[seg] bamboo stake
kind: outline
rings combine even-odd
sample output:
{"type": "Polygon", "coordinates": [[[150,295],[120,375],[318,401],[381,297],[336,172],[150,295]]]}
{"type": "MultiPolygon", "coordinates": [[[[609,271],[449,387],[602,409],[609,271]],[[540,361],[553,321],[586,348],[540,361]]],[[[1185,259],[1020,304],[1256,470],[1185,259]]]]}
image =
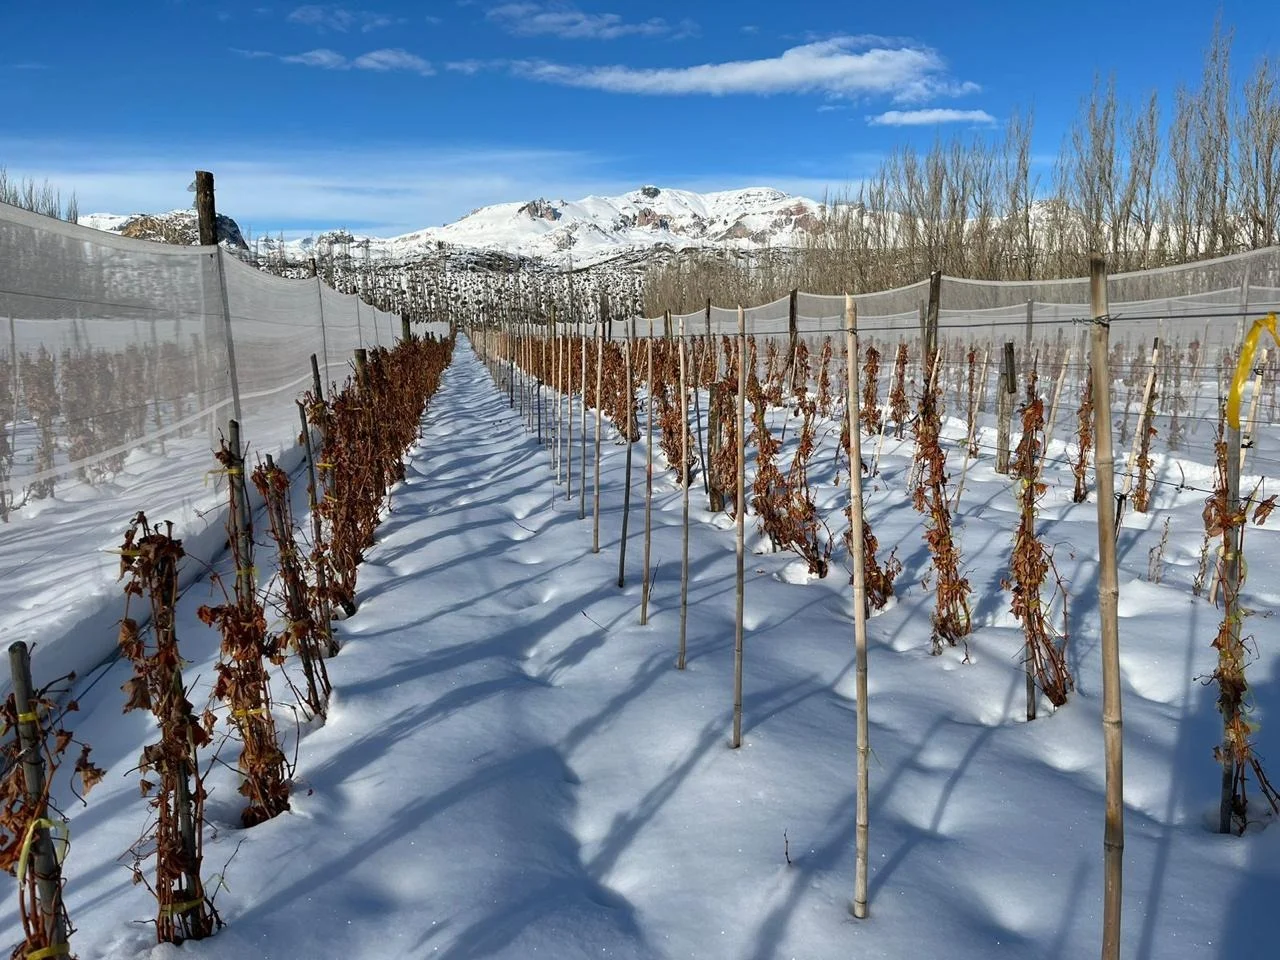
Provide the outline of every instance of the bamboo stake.
{"type": "Polygon", "coordinates": [[[580,434],[579,507],[579,520],[585,519],[586,513],[586,477],[587,443],[586,365],[587,359],[585,330],[580,320],[579,338],[580,344],[580,377],[581,411],[580,434]]]}
{"type": "Polygon", "coordinates": [[[1061,363],[1059,373],[1055,383],[1050,409],[1049,417],[1046,427],[1043,448],[1045,458],[1049,457],[1049,445],[1052,439],[1069,360],[1073,354],[1068,350],[1061,363]]]}
{"type": "Polygon", "coordinates": [[[686,350],[684,317],[679,319],[679,367],[682,429],[681,448],[682,504],[683,512],[680,618],[677,669],[684,670],[686,665],[686,643],[689,577],[689,551],[690,487],[687,469],[689,460],[688,439],[688,398],[686,380],[686,350]]]}
{"type": "MultiPolygon", "coordinates": [[[[860,432],[851,421],[849,455],[851,468],[849,476],[853,583],[854,623],[856,659],[856,731],[857,773],[855,827],[855,892],[850,908],[853,916],[860,919],[868,917],[869,754],[869,743],[866,608],[864,521],[861,470],[854,466],[862,460],[860,432]]],[[[848,402],[850,411],[857,410],[858,386],[858,347],[856,306],[851,296],[847,295],[845,304],[848,402]]]]}
{"type": "Polygon", "coordinates": [[[700,386],[703,379],[703,372],[706,356],[710,351],[711,342],[708,336],[703,354],[699,359],[696,381],[693,386],[696,423],[696,438],[698,445],[699,460],[705,495],[710,496],[708,472],[708,460],[703,438],[703,431],[700,398],[700,386]]]}
{"type": "Polygon", "coordinates": [[[1263,371],[1267,362],[1268,351],[1266,347],[1260,347],[1255,364],[1255,374],[1249,412],[1246,422],[1242,440],[1239,446],[1239,470],[1243,470],[1248,448],[1254,444],[1256,436],[1256,427],[1259,405],[1262,393],[1263,371]],[[1247,437],[1249,444],[1243,442],[1247,437]]]}
{"type": "Polygon", "coordinates": [[[1123,518],[1124,508],[1132,488],[1139,447],[1147,424],[1146,417],[1155,383],[1160,350],[1160,339],[1156,338],[1153,344],[1149,371],[1144,390],[1142,403],[1139,412],[1138,424],[1134,434],[1129,456],[1127,460],[1123,487],[1119,498],[1116,521],[1117,531],[1123,518]]]}
{"type": "MultiPolygon", "coordinates": [[[[9,658],[15,705],[18,714],[17,733],[26,799],[32,814],[29,834],[31,846],[30,867],[36,880],[38,912],[45,940],[54,947],[69,942],[63,907],[61,873],[47,824],[48,808],[44,759],[42,753],[43,743],[31,679],[29,653],[26,643],[20,640],[9,645],[9,658]]],[[[57,956],[57,952],[39,951],[48,956],[57,956]]]]}
{"type": "Polygon", "coordinates": [[[1109,357],[1109,315],[1105,260],[1097,253],[1091,256],[1092,345],[1094,426],[1097,450],[1095,466],[1098,511],[1099,563],[1098,589],[1102,653],[1106,807],[1104,845],[1104,898],[1101,960],[1118,960],[1120,953],[1124,833],[1123,816],[1123,730],[1120,676],[1118,618],[1118,586],[1114,492],[1114,452],[1112,444],[1109,357]]]}
{"type": "MultiPolygon", "coordinates": [[[[1239,593],[1242,561],[1241,554],[1242,524],[1233,523],[1227,526],[1221,568],[1221,579],[1224,601],[1224,617],[1229,623],[1231,649],[1239,649],[1241,628],[1239,604],[1239,593]]],[[[1226,437],[1227,447],[1226,456],[1227,508],[1231,516],[1236,516],[1240,508],[1240,476],[1243,453],[1240,429],[1228,423],[1226,437]]],[[[1230,742],[1225,737],[1221,752],[1222,774],[1219,810],[1219,833],[1231,834],[1235,779],[1236,775],[1235,752],[1230,742]]]]}
{"type": "Polygon", "coordinates": [[[629,510],[632,482],[632,461],[634,444],[630,435],[630,429],[633,417],[633,384],[631,354],[632,338],[630,334],[624,343],[625,388],[626,397],[625,420],[623,427],[624,438],[626,442],[624,495],[619,555],[619,569],[617,585],[621,590],[625,585],[625,559],[629,520],[629,510]]]}
{"type": "Polygon", "coordinates": [[[603,323],[599,323],[596,330],[595,409],[593,512],[593,539],[592,552],[596,554],[600,553],[600,494],[601,460],[602,401],[603,337],[604,330],[603,323]]]}
{"type": "Polygon", "coordinates": [[[742,685],[744,634],[744,574],[745,552],[745,421],[746,389],[746,357],[745,312],[740,304],[738,310],[738,330],[739,352],[737,419],[737,474],[735,511],[736,517],[736,587],[733,726],[731,747],[741,747],[742,717],[742,685]]]}
{"type": "Polygon", "coordinates": [[[653,487],[653,452],[654,382],[653,363],[654,331],[652,318],[649,318],[649,335],[646,343],[647,376],[646,395],[647,412],[646,417],[646,473],[643,550],[643,561],[640,624],[645,626],[648,621],[648,608],[651,585],[651,518],[653,487]]]}
{"type": "Polygon", "coordinates": [[[567,403],[566,427],[567,431],[566,456],[566,501],[571,502],[573,498],[573,439],[574,414],[573,407],[574,388],[572,373],[572,339],[570,335],[566,335],[564,348],[567,403]]]}

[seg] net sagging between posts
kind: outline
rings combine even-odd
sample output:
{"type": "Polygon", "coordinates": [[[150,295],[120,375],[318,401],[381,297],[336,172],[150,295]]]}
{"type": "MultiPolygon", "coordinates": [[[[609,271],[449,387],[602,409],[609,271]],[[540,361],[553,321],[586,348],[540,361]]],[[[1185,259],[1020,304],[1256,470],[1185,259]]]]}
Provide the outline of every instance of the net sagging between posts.
{"type": "MultiPolygon", "coordinates": [[[[1186,343],[1196,339],[1212,350],[1235,347],[1246,325],[1246,319],[1280,309],[1280,248],[1274,247],[1195,263],[1111,276],[1109,283],[1113,336],[1148,342],[1155,337],[1186,343]]],[[[1036,344],[1067,335],[1089,316],[1089,286],[1087,278],[1043,281],[976,281],[944,277],[940,290],[939,336],[959,336],[970,343],[995,345],[1005,341],[1036,344]]],[[[903,288],[854,296],[860,333],[875,341],[913,340],[921,334],[923,310],[929,293],[927,279],[903,288]]],[[[798,293],[796,297],[796,333],[812,341],[841,334],[844,327],[844,296],[798,293]]],[[[789,333],[789,298],[744,309],[748,336],[785,338],[789,333]]],[[[737,309],[716,306],[684,316],[690,334],[736,335],[737,309]]],[[[614,323],[612,338],[625,338],[627,323],[614,323]]],[[[648,329],[648,320],[636,323],[637,335],[648,329]]]]}
{"type": "Polygon", "coordinates": [[[133,240],[0,205],[0,517],[0,580],[0,622],[9,640],[44,638],[42,676],[88,669],[111,652],[112,636],[66,644],[58,639],[114,597],[118,559],[103,551],[116,545],[131,516],[141,509],[154,521],[172,520],[197,556],[202,536],[215,547],[222,537],[221,488],[211,455],[229,420],[238,415],[251,458],[271,453],[288,461],[300,431],[295,401],[311,386],[310,354],[317,354],[326,385],[344,382],[354,348],[392,345],[400,334],[400,319],[325,286],[318,279],[288,280],[265,275],[216,247],[185,247],[133,240]]]}

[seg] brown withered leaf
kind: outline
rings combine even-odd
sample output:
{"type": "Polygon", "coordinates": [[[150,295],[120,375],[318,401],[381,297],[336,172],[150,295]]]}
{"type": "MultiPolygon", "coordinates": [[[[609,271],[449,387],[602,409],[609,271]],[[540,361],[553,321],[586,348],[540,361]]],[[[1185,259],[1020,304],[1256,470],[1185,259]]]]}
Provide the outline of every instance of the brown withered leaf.
{"type": "Polygon", "coordinates": [[[90,747],[82,744],[82,749],[74,768],[81,781],[81,793],[86,796],[105,776],[105,771],[90,760],[90,747]]]}
{"type": "Polygon", "coordinates": [[[1261,502],[1255,509],[1252,519],[1254,524],[1259,525],[1264,524],[1274,509],[1278,495],[1274,495],[1261,502]]]}
{"type": "Polygon", "coordinates": [[[152,706],[150,695],[145,676],[135,676],[124,683],[121,688],[126,696],[126,702],[122,712],[127,713],[136,709],[150,710],[152,706]]]}

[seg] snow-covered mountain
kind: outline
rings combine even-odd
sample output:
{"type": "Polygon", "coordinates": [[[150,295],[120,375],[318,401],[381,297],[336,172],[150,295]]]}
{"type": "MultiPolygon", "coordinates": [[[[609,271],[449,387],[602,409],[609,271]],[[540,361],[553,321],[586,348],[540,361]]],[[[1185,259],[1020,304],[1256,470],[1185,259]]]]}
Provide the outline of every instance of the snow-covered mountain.
{"type": "MultiPolygon", "coordinates": [[[[499,253],[545,260],[556,266],[587,266],[630,254],[642,254],[653,249],[718,248],[750,251],[798,246],[819,221],[820,203],[765,187],[705,193],[646,186],[618,197],[589,197],[575,201],[536,199],[483,207],[453,223],[390,238],[366,238],[340,229],[285,243],[284,254],[291,259],[304,259],[334,250],[354,255],[399,260],[412,260],[446,247],[499,253]]],[[[99,214],[81,218],[84,224],[116,232],[137,231],[139,219],[99,214]]],[[[255,244],[260,255],[279,254],[278,242],[265,238],[255,244]]],[[[160,216],[167,221],[184,211],[160,216]]]]}
{"type": "MultiPolygon", "coordinates": [[[[77,218],[80,225],[115,233],[132,238],[187,245],[197,244],[199,240],[198,221],[195,211],[191,209],[179,209],[159,214],[136,214],[125,216],[113,214],[92,214],[77,218]]],[[[217,217],[218,242],[231,248],[247,251],[248,247],[237,223],[230,217],[220,214],[217,217]]]]}

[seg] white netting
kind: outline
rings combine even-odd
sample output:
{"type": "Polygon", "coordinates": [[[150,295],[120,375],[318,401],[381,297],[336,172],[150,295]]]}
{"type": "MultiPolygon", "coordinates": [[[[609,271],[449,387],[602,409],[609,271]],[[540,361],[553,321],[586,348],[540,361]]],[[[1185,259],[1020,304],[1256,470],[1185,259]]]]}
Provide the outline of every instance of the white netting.
{"type": "MultiPolygon", "coordinates": [[[[296,401],[311,385],[310,354],[317,354],[328,385],[345,381],[354,348],[393,344],[400,334],[400,319],[311,280],[285,280],[262,274],[215,247],[182,247],[132,240],[0,206],[0,521],[0,574],[0,601],[10,639],[65,632],[86,616],[85,595],[112,596],[118,558],[110,554],[132,515],[142,509],[153,521],[174,520],[182,538],[220,541],[222,486],[210,475],[219,434],[238,412],[251,460],[268,453],[288,458],[301,431],[296,401]],[[70,587],[66,596],[49,586],[58,580],[70,587]]],[[[45,665],[47,670],[81,669],[97,660],[85,655],[45,665]]]]}
{"type": "MultiPolygon", "coordinates": [[[[1195,340],[1215,350],[1237,344],[1247,319],[1280,309],[1280,248],[1270,248],[1203,262],[1112,276],[1108,280],[1110,315],[1117,321],[1112,336],[1141,342],[1157,336],[1185,344],[1195,340]]],[[[1050,281],[976,281],[943,277],[940,294],[939,333],[983,346],[1011,340],[1021,345],[1048,344],[1068,334],[1090,315],[1088,279],[1050,281]]],[[[914,340],[920,335],[929,286],[927,280],[898,289],[855,296],[860,335],[870,341],[914,340]]],[[[811,341],[843,332],[845,297],[798,292],[795,298],[795,332],[811,341]]],[[[748,335],[773,337],[789,335],[791,310],[788,297],[744,310],[748,335]]],[[[686,330],[690,335],[737,333],[737,309],[712,306],[709,311],[685,315],[686,330]]],[[[613,338],[626,337],[627,323],[613,323],[613,338]]],[[[647,329],[647,319],[636,322],[638,336],[647,329]]]]}

